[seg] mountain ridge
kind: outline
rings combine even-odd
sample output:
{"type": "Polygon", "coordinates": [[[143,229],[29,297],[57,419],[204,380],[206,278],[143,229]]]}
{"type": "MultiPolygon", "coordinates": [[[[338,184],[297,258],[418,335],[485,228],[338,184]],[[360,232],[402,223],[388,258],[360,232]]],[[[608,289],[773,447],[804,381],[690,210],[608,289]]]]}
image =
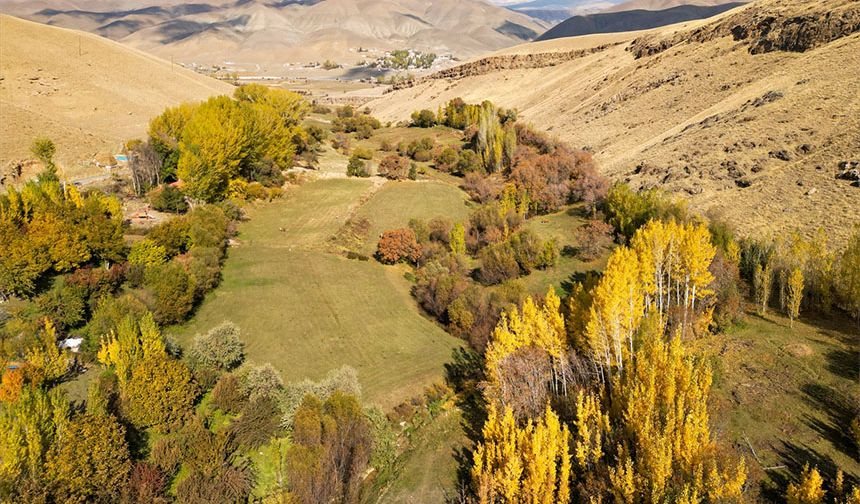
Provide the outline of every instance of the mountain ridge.
{"type": "MultiPolygon", "coordinates": [[[[25,15],[29,19],[43,23],[90,31],[166,58],[173,57],[180,61],[217,64],[228,58],[258,63],[303,62],[331,59],[344,63],[353,63],[358,49],[370,47],[377,50],[412,49],[465,58],[530,40],[544,31],[547,25],[525,15],[478,0],[436,0],[432,2],[413,0],[322,0],[310,2],[262,2],[251,0],[222,3],[213,2],[141,4],[111,8],[112,2],[91,0],[82,8],[56,8],[35,10],[25,15]]],[[[0,6],[16,3],[16,11],[24,10],[23,6],[10,0],[0,0],[0,6]]]]}
{"type": "Polygon", "coordinates": [[[692,20],[709,18],[745,4],[741,2],[730,2],[712,6],[683,5],[662,10],[649,10],[641,9],[601,13],[572,17],[550,29],[535,40],[539,41],[599,33],[609,33],[645,30],[692,20]]]}

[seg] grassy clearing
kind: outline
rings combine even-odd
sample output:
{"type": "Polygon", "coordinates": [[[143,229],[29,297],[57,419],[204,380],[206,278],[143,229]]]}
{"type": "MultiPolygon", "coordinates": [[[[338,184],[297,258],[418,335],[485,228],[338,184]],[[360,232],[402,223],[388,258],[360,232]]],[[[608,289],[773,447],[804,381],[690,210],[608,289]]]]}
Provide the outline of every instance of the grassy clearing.
{"type": "Polygon", "coordinates": [[[733,445],[746,456],[753,489],[767,498],[780,500],[790,474],[797,475],[806,461],[833,476],[837,467],[842,468],[848,478],[860,479],[860,465],[857,451],[845,434],[853,405],[860,399],[860,388],[857,381],[860,370],[860,333],[846,321],[813,319],[796,321],[792,330],[786,318],[770,313],[765,318],[749,313],[743,325],[732,332],[689,343],[693,348],[712,358],[715,376],[712,413],[713,430],[721,442],[733,445]]]}
{"type": "Polygon", "coordinates": [[[437,126],[432,128],[396,127],[381,128],[375,131],[373,136],[369,139],[356,141],[355,145],[367,148],[378,149],[384,140],[395,146],[401,141],[407,143],[427,137],[431,138],[438,144],[446,146],[461,145],[463,134],[461,131],[442,126],[437,126]]]}
{"type": "Polygon", "coordinates": [[[409,451],[401,455],[398,462],[396,478],[381,493],[367,501],[381,503],[411,503],[446,502],[446,498],[454,496],[458,483],[459,459],[470,444],[462,428],[462,416],[457,408],[444,410],[428,420],[411,434],[409,451]]]}
{"type": "Polygon", "coordinates": [[[317,180],[295,189],[282,200],[253,209],[250,220],[240,227],[240,245],[232,249],[224,268],[222,284],[206,300],[191,321],[172,330],[182,344],[188,344],[194,334],[203,332],[225,320],[231,320],[242,329],[249,360],[259,363],[270,362],[279,369],[287,381],[321,378],[330,370],[346,364],[356,368],[367,399],[386,407],[391,407],[421,391],[425,385],[441,379],[444,364],[459,341],[422,316],[409,295],[408,284],[403,277],[374,262],[353,261],[323,252],[325,242],[343,223],[372,185],[369,180],[317,180]]]}
{"type": "Polygon", "coordinates": [[[363,251],[369,255],[375,251],[378,238],[385,230],[406,227],[410,219],[414,218],[428,221],[434,217],[445,216],[456,222],[466,221],[473,206],[464,192],[452,185],[434,181],[404,181],[388,183],[357,211],[356,216],[367,218],[372,225],[363,251]]]}
{"type": "Polygon", "coordinates": [[[608,251],[595,261],[587,262],[583,261],[576,256],[575,251],[579,244],[578,234],[577,230],[587,222],[580,205],[575,205],[564,210],[550,215],[534,217],[525,223],[525,228],[531,230],[543,240],[556,239],[559,249],[562,253],[555,267],[545,270],[536,270],[520,280],[532,294],[545,294],[547,287],[552,284],[559,293],[569,291],[571,283],[576,280],[578,276],[591,271],[598,272],[604,269],[608,255],[608,251]]]}

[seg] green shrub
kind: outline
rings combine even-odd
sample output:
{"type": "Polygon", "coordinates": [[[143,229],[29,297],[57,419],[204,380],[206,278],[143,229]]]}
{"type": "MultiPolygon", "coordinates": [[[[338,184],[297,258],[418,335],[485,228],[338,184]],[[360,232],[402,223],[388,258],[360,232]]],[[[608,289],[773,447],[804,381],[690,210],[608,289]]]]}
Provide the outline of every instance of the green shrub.
{"type": "Polygon", "coordinates": [[[179,189],[167,184],[160,187],[153,190],[149,193],[149,201],[153,209],[163,212],[176,213],[184,213],[189,209],[183,193],[179,189]]]}
{"type": "Polygon", "coordinates": [[[415,161],[420,162],[427,162],[432,160],[432,152],[428,150],[419,150],[414,153],[412,157],[415,161]]]}
{"type": "Polygon", "coordinates": [[[421,128],[428,128],[432,127],[436,125],[436,117],[434,113],[430,110],[424,109],[425,110],[417,111],[413,112],[411,116],[413,126],[421,128]]]}
{"type": "Polygon", "coordinates": [[[358,156],[354,154],[350,158],[347,167],[347,175],[351,177],[369,177],[370,175],[369,171],[367,168],[367,163],[358,156]]]}
{"type": "Polygon", "coordinates": [[[129,264],[137,266],[154,266],[162,264],[167,261],[167,251],[164,246],[158,244],[154,241],[150,239],[145,239],[133,244],[129,253],[128,258],[129,264]]]}
{"type": "Polygon", "coordinates": [[[460,151],[458,162],[456,166],[456,172],[461,175],[465,175],[469,173],[477,172],[484,173],[484,168],[480,156],[472,150],[468,149],[464,149],[460,151]]]}
{"type": "Polygon", "coordinates": [[[501,283],[518,277],[520,273],[520,267],[515,252],[509,243],[504,242],[485,247],[480,254],[480,258],[481,266],[479,272],[479,277],[482,282],[489,285],[501,283]]]}
{"type": "Polygon", "coordinates": [[[87,310],[87,290],[81,286],[67,283],[63,277],[58,277],[49,290],[36,298],[36,302],[41,313],[50,318],[61,331],[81,324],[84,320],[87,310]]]}
{"type": "Polygon", "coordinates": [[[189,352],[189,358],[196,365],[212,366],[227,371],[234,369],[244,361],[244,344],[240,338],[240,330],[236,325],[230,322],[224,322],[204,335],[196,335],[189,352]]]}
{"type": "Polygon", "coordinates": [[[368,160],[372,159],[373,155],[372,151],[369,149],[360,147],[356,147],[353,151],[352,155],[359,158],[359,159],[368,160]]]}
{"type": "Polygon", "coordinates": [[[450,147],[446,147],[437,154],[434,161],[435,168],[441,171],[450,172],[455,171],[459,158],[459,154],[456,149],[450,147]]]}
{"type": "Polygon", "coordinates": [[[150,267],[146,270],[144,282],[145,287],[152,293],[151,309],[158,323],[163,325],[177,323],[183,321],[193,307],[196,292],[194,282],[183,266],[175,262],[150,267]]]}

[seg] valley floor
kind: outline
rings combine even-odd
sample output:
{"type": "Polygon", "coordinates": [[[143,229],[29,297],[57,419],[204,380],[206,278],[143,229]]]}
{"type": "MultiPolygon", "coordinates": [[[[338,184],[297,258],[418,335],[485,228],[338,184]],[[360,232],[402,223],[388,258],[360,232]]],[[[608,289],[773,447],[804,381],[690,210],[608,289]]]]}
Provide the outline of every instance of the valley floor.
{"type": "Polygon", "coordinates": [[[348,218],[351,210],[365,194],[374,190],[373,182],[365,180],[330,179],[314,181],[293,189],[284,199],[252,209],[249,221],[241,226],[238,244],[230,250],[222,285],[208,297],[191,322],[174,330],[182,344],[188,344],[195,334],[202,333],[227,319],[241,327],[249,359],[258,363],[270,362],[279,369],[286,381],[322,378],[327,372],[345,365],[355,367],[367,399],[388,409],[420,392],[426,385],[442,379],[443,365],[459,342],[421,314],[410,296],[408,283],[398,269],[385,267],[375,262],[351,260],[326,252],[326,242],[348,218]]]}

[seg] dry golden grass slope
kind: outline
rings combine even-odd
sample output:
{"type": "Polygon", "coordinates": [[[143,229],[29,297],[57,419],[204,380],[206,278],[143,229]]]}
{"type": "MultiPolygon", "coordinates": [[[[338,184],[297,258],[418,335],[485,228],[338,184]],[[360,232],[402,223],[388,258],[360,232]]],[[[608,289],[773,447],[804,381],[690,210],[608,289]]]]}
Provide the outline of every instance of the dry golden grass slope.
{"type": "Polygon", "coordinates": [[[860,219],[860,189],[835,178],[840,161],[860,159],[860,3],[853,0],[760,0],[712,19],[636,33],[586,36],[521,45],[390,94],[370,104],[375,114],[386,120],[404,119],[418,106],[435,110],[437,105],[458,96],[475,103],[485,99],[519,109],[521,117],[575,145],[591,148],[603,172],[617,180],[626,180],[635,186],[656,186],[688,196],[696,208],[719,211],[747,232],[781,233],[795,228],[807,232],[824,225],[839,242],[860,219]],[[559,61],[559,53],[571,51],[559,61]]]}
{"type": "Polygon", "coordinates": [[[0,173],[10,161],[30,157],[29,148],[34,137],[45,136],[52,138],[57,146],[57,160],[74,176],[81,173],[82,164],[100,152],[114,153],[126,139],[144,136],[150,119],[166,107],[186,101],[198,101],[213,95],[232,93],[231,85],[205,77],[162,60],[95,35],[43,25],[0,14],[0,173]]]}

